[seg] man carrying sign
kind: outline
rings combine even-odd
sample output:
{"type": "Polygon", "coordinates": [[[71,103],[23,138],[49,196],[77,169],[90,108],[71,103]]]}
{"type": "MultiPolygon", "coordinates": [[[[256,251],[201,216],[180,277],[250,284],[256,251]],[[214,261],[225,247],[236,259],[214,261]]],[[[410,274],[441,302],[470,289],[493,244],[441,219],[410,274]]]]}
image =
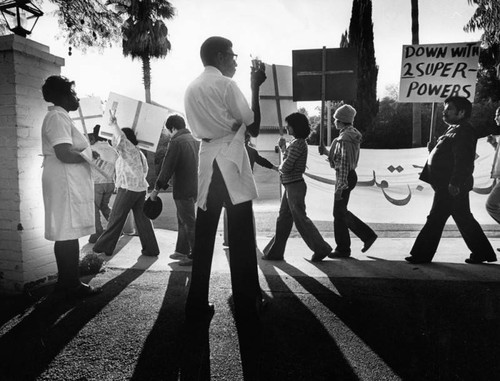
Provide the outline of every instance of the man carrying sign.
{"type": "Polygon", "coordinates": [[[410,252],[411,256],[404,258],[412,264],[430,263],[436,251],[447,219],[452,216],[466,244],[471,251],[470,257],[464,261],[470,264],[478,264],[484,262],[493,262],[497,259],[492,247],[479,224],[470,212],[469,193],[473,187],[473,175],[477,138],[475,131],[469,121],[471,115],[472,105],[465,97],[449,97],[444,102],[443,121],[450,126],[438,140],[436,145],[430,153],[421,175],[420,179],[430,184],[435,192],[432,206],[426,222],[419,234],[410,252]]]}

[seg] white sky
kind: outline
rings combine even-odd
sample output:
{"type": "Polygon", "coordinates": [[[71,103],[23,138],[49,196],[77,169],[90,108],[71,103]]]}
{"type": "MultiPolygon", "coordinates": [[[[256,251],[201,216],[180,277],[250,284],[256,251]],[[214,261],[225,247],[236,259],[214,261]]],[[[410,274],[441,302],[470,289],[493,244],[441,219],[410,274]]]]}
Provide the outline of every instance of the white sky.
{"type": "MultiPolygon", "coordinates": [[[[167,22],[172,49],[167,58],[152,61],[152,99],[159,103],[183,112],[183,95],[187,86],[203,69],[199,56],[199,47],[208,36],[217,35],[229,38],[233,43],[233,49],[238,55],[238,69],[234,78],[249,97],[249,75],[250,55],[257,56],[269,64],[292,65],[292,50],[305,49],[338,48],[342,32],[349,28],[352,0],[256,0],[252,1],[228,0],[171,0],[177,11],[176,18],[167,22]]],[[[73,48],[73,55],[68,57],[68,46],[63,39],[54,39],[58,33],[56,20],[46,14],[38,22],[30,38],[51,47],[51,53],[65,58],[66,62],[61,73],[76,82],[76,89],[80,97],[95,95],[107,100],[110,91],[144,101],[141,61],[123,57],[120,46],[103,52],[89,51],[85,54],[73,48]]],[[[373,0],[374,41],[376,61],[379,66],[378,85],[378,97],[382,99],[387,85],[399,83],[402,44],[411,44],[411,0],[373,0]]],[[[475,8],[469,5],[467,0],[419,0],[420,44],[478,41],[481,33],[464,33],[463,27],[471,17],[475,8]]],[[[307,102],[306,107],[310,110],[320,102],[307,102]]],[[[42,10],[47,13],[52,9],[47,4],[42,10]]]]}

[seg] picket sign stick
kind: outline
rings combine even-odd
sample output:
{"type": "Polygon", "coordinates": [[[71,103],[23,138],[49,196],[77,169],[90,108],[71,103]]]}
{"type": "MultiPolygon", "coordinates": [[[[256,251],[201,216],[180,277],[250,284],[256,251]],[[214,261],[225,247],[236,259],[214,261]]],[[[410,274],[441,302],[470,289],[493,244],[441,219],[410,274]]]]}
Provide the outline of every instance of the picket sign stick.
{"type": "Polygon", "coordinates": [[[320,130],[320,145],[324,145],[323,141],[324,127],[325,104],[326,84],[326,46],[323,46],[322,53],[322,57],[321,90],[321,107],[320,130]]]}

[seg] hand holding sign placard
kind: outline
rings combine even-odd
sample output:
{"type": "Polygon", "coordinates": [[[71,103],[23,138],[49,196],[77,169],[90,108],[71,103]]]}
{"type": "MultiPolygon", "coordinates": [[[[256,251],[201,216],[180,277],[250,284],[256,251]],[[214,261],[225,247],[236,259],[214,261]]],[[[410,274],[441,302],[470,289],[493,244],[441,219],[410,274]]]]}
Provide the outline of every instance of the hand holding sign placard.
{"type": "MultiPolygon", "coordinates": [[[[128,127],[133,129],[136,135],[138,142],[138,147],[155,153],[157,146],[164,123],[168,117],[172,113],[169,109],[146,103],[111,92],[107,101],[105,113],[106,118],[113,116],[121,128],[128,127]]],[[[113,128],[105,122],[100,131],[100,136],[110,139],[113,134],[113,128]]]]}
{"type": "Polygon", "coordinates": [[[399,102],[441,102],[449,96],[462,96],[473,102],[474,98],[480,48],[480,42],[468,43],[441,44],[427,45],[404,45],[402,55],[402,65],[399,98],[399,102]]]}

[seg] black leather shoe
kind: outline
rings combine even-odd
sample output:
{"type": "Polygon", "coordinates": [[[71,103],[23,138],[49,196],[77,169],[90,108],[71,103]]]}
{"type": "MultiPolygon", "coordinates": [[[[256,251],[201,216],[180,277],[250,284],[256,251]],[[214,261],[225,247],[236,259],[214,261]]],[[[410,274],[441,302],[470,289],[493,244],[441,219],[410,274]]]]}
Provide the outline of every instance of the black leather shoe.
{"type": "Polygon", "coordinates": [[[311,256],[311,261],[314,262],[319,262],[321,261],[328,256],[329,256],[329,253],[325,252],[323,253],[314,253],[312,257],[311,256]]]}
{"type": "Polygon", "coordinates": [[[328,257],[333,259],[338,258],[346,258],[350,257],[351,253],[349,252],[342,252],[335,250],[329,254],[328,257]]]}
{"type": "Polygon", "coordinates": [[[405,258],[406,261],[412,264],[422,264],[429,263],[432,261],[428,259],[419,258],[414,256],[410,256],[405,258]]]}
{"type": "Polygon", "coordinates": [[[362,253],[366,252],[371,247],[378,237],[376,234],[375,236],[371,237],[371,238],[364,242],[364,245],[362,249],[361,250],[362,253]]]}
{"type": "Polygon", "coordinates": [[[496,256],[495,256],[488,258],[484,258],[477,255],[475,255],[472,253],[471,253],[469,258],[465,259],[465,263],[470,264],[480,264],[484,262],[493,262],[497,261],[497,260],[496,256]]]}
{"type": "Polygon", "coordinates": [[[267,254],[265,254],[260,257],[264,260],[275,261],[279,261],[284,260],[284,258],[283,256],[279,257],[272,257],[267,254]]]}

